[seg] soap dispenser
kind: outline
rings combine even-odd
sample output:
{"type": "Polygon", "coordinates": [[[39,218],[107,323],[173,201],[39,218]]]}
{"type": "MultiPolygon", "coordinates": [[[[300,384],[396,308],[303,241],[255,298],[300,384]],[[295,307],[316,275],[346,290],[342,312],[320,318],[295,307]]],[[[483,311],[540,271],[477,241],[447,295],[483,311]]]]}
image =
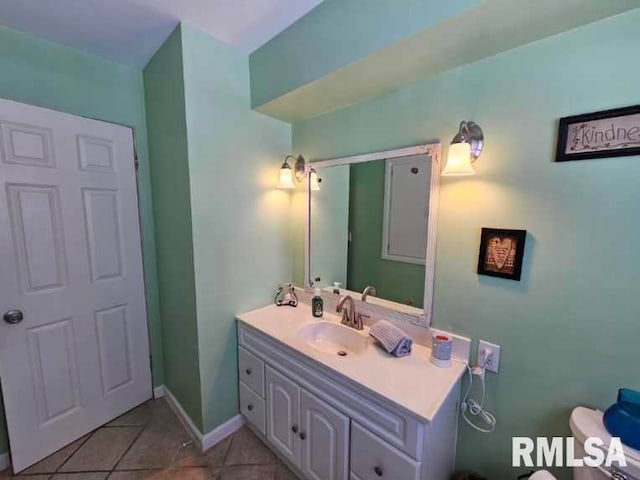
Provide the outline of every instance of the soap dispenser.
{"type": "Polygon", "coordinates": [[[314,317],[319,318],[323,317],[323,301],[320,288],[315,288],[314,293],[312,300],[312,313],[314,317]]]}

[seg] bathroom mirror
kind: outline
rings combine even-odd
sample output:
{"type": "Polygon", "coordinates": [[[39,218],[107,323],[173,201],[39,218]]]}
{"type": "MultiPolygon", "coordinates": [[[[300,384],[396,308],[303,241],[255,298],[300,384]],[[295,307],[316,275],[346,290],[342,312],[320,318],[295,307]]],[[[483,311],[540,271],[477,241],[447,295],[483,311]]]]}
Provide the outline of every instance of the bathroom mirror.
{"type": "Polygon", "coordinates": [[[306,277],[308,284],[330,292],[335,290],[335,282],[339,283],[340,295],[349,294],[355,299],[412,316],[411,322],[423,326],[430,326],[432,308],[438,192],[440,171],[440,143],[433,143],[389,151],[311,162],[310,167],[317,177],[309,190],[309,209],[307,233],[306,277]],[[363,301],[363,293],[368,286],[367,294],[363,301]]]}

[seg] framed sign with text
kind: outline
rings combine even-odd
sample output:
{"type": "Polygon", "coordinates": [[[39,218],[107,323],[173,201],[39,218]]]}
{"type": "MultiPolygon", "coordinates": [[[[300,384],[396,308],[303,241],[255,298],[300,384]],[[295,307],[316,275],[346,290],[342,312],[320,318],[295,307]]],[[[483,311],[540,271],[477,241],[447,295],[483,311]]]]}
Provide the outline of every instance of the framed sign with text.
{"type": "Polygon", "coordinates": [[[561,118],[559,125],[558,141],[556,153],[556,162],[636,155],[640,155],[640,105],[597,112],[561,118]]]}

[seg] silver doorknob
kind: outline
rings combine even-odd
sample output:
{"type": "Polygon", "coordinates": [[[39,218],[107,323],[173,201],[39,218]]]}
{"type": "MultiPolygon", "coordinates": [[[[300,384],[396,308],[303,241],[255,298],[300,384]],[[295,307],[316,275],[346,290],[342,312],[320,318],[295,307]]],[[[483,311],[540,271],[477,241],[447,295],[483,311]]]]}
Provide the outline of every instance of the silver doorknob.
{"type": "Polygon", "coordinates": [[[19,310],[9,310],[11,311],[7,311],[4,315],[3,318],[6,323],[13,324],[17,324],[21,322],[24,318],[23,312],[19,310]]]}

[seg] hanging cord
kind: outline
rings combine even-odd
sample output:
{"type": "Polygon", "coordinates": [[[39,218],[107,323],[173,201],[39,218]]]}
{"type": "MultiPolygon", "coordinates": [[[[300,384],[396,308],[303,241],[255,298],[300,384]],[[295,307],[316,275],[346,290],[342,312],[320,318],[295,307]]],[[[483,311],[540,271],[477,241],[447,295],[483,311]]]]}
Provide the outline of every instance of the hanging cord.
{"type": "Polygon", "coordinates": [[[481,401],[479,402],[469,397],[473,384],[474,374],[469,364],[465,362],[469,376],[469,383],[465,394],[460,406],[461,412],[464,419],[471,427],[483,433],[491,433],[495,430],[497,421],[493,415],[484,409],[484,403],[486,394],[485,377],[485,372],[483,367],[475,367],[479,373],[477,375],[481,377],[482,393],[481,401]],[[468,416],[468,414],[474,417],[478,417],[488,426],[485,428],[481,427],[474,423],[468,416]]]}

